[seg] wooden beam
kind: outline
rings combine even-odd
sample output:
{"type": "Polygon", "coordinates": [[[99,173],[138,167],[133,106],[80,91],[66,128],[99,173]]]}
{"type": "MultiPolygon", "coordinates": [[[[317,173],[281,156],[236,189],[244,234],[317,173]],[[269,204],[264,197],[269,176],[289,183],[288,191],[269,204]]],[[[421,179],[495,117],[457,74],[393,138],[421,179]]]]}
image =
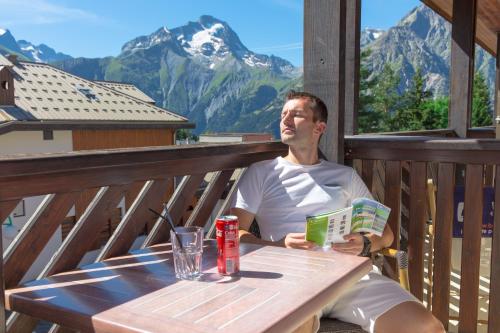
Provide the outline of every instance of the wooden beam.
{"type": "Polygon", "coordinates": [[[477,0],[453,0],[453,16],[452,29],[451,52],[450,87],[450,101],[448,123],[449,127],[453,128],[459,137],[466,137],[468,127],[470,127],[471,119],[472,93],[472,88],[474,69],[474,60],[475,42],[474,44],[477,0]]]}
{"type": "Polygon", "coordinates": [[[477,332],[478,308],[480,261],[483,208],[483,165],[475,165],[467,165],[466,169],[465,190],[464,215],[462,248],[461,263],[461,270],[459,312],[459,323],[458,332],[477,332]]]}
{"type": "Polygon", "coordinates": [[[70,193],[60,193],[47,195],[39,206],[23,227],[23,228],[16,238],[16,242],[10,245],[4,254],[4,266],[6,271],[5,278],[5,285],[7,289],[14,287],[19,283],[43,250],[60,225],[79,196],[79,192],[72,192],[70,193]]]}
{"type": "Polygon", "coordinates": [[[410,218],[408,242],[409,271],[410,289],[412,294],[420,300],[423,301],[424,273],[424,244],[426,216],[426,188],[427,174],[426,176],[427,167],[425,162],[411,161],[410,186],[410,218]]]}
{"type": "Polygon", "coordinates": [[[451,267],[452,236],[453,218],[453,202],[451,200],[455,186],[454,181],[455,165],[450,163],[439,163],[438,180],[436,220],[434,222],[435,232],[434,245],[435,243],[434,253],[432,303],[432,312],[442,323],[447,331],[448,330],[449,320],[450,285],[451,267]]]}
{"type": "MultiPolygon", "coordinates": [[[[400,249],[400,243],[401,211],[401,161],[386,161],[385,169],[384,204],[387,206],[391,207],[391,213],[389,216],[388,223],[394,235],[393,243],[390,246],[390,248],[398,250],[400,249]]],[[[396,260],[392,258],[386,258],[386,262],[384,264],[384,272],[394,280],[399,281],[399,273],[396,260]]]]}
{"type": "MultiPolygon", "coordinates": [[[[192,175],[186,175],[176,189],[169,201],[165,209],[170,213],[174,225],[178,225],[183,215],[191,203],[194,196],[204,178],[205,174],[194,174],[192,175]]],[[[149,246],[163,242],[168,241],[170,228],[166,222],[162,218],[158,218],[153,228],[142,245],[143,248],[149,246]]],[[[165,214],[164,210],[161,214],[165,214]]]]}
{"type": "Polygon", "coordinates": [[[305,91],[315,94],[324,101],[328,109],[328,122],[327,129],[320,142],[320,149],[328,160],[342,163],[344,158],[343,150],[344,126],[345,74],[345,19],[346,0],[304,0],[304,87],[305,91]]]}
{"type": "MultiPolygon", "coordinates": [[[[491,249],[490,274],[490,288],[488,316],[488,333],[500,332],[500,316],[497,315],[500,313],[500,226],[500,213],[494,213],[494,225],[491,249]]],[[[496,165],[495,190],[495,197],[500,198],[500,165],[496,165]]],[[[500,212],[500,200],[496,200],[495,203],[494,212],[500,212]]],[[[497,54],[497,60],[498,58],[498,52],[497,54]]]]}
{"type": "Polygon", "coordinates": [[[358,127],[357,119],[359,104],[359,89],[360,67],[360,44],[361,10],[361,0],[351,0],[346,2],[346,14],[345,67],[345,124],[344,129],[346,135],[352,135],[357,133],[358,127]]]}
{"type": "MultiPolygon", "coordinates": [[[[0,317],[0,333],[5,333],[6,331],[5,301],[4,296],[4,273],[3,256],[0,256],[0,317]]],[[[12,200],[10,201],[4,201],[0,202],[0,249],[3,249],[3,245],[2,240],[3,240],[2,229],[1,225],[2,225],[4,221],[11,213],[21,200],[12,200]]]]}
{"type": "Polygon", "coordinates": [[[126,213],[119,225],[98,256],[96,262],[127,253],[137,237],[143,230],[147,222],[153,215],[147,208],[151,208],[157,211],[161,210],[163,203],[163,198],[165,193],[170,191],[172,186],[171,178],[155,180],[147,181],[126,213]]]}
{"type": "Polygon", "coordinates": [[[225,170],[216,172],[200,198],[196,206],[186,222],[184,226],[197,226],[204,227],[218,201],[219,201],[234,171],[235,170],[225,170]]]}

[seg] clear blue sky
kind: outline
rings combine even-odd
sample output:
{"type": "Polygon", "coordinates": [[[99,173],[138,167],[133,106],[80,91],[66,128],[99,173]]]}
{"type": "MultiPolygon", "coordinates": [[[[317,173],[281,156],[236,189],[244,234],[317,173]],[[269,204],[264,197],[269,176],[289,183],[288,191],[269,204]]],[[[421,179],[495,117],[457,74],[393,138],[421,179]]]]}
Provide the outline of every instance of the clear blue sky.
{"type": "MultiPolygon", "coordinates": [[[[201,15],[208,14],[227,22],[249,49],[259,53],[273,54],[284,58],[299,66],[302,64],[303,0],[134,0],[0,0],[0,27],[9,29],[16,39],[25,39],[35,44],[44,43],[57,50],[74,56],[93,57],[114,56],[118,55],[123,44],[138,36],[150,34],[163,26],[174,28],[185,24],[189,21],[196,21],[201,15]]],[[[411,9],[420,4],[419,0],[362,0],[362,27],[379,28],[386,29],[392,26],[411,9]]]]}

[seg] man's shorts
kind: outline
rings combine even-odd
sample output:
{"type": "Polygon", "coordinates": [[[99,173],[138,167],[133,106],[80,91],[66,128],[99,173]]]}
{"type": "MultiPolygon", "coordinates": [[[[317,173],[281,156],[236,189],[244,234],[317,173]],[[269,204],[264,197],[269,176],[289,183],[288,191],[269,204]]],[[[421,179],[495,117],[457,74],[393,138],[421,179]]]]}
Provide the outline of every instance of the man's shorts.
{"type": "Polygon", "coordinates": [[[376,319],[383,314],[395,306],[404,302],[411,301],[421,302],[416,298],[405,290],[396,282],[386,277],[381,275],[376,267],[370,273],[366,275],[352,287],[344,293],[331,304],[324,308],[321,313],[316,316],[315,331],[319,328],[319,317],[326,317],[333,318],[359,325],[366,331],[373,333],[376,319]]]}

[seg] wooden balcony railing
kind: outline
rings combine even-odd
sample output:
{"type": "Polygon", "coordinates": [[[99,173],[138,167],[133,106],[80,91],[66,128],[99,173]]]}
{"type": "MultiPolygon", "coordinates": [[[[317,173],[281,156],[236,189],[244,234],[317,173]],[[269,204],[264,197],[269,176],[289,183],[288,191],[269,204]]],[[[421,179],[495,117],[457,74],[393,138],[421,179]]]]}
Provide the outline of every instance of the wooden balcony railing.
{"type": "MultiPolygon", "coordinates": [[[[7,289],[12,288],[20,283],[66,217],[83,192],[94,189],[95,195],[39,275],[41,277],[76,268],[86,253],[93,248],[99,239],[102,228],[116,212],[117,205],[141,181],[142,187],[126,211],[112,235],[96,256],[96,261],[127,253],[152,217],[147,208],[162,209],[166,192],[170,193],[173,177],[184,176],[169,199],[167,206],[175,222],[201,226],[205,225],[216,202],[232,183],[231,176],[236,168],[245,167],[256,161],[273,158],[286,153],[286,146],[277,142],[126,149],[8,157],[0,157],[0,222],[9,216],[20,200],[27,197],[42,196],[41,204],[3,255],[2,275],[7,289]],[[209,171],[215,173],[188,218],[186,211],[205,176],[209,171]]],[[[409,217],[407,242],[401,245],[398,240],[393,246],[407,248],[410,256],[410,279],[412,292],[422,300],[424,285],[424,244],[426,186],[429,165],[437,165],[437,205],[435,238],[432,311],[447,325],[449,318],[450,267],[453,209],[453,195],[456,165],[466,164],[465,231],[464,229],[460,309],[460,326],[465,332],[476,325],[477,315],[482,209],[482,193],[485,166],[500,164],[500,143],[490,140],[483,140],[385,136],[358,136],[346,138],[346,158],[360,162],[360,171],[367,184],[382,184],[375,194],[393,209],[390,224],[398,236],[403,212],[409,217]],[[409,190],[409,198],[407,203],[402,195],[409,190]]],[[[492,315],[500,312],[500,228],[495,228],[492,248],[489,311],[489,332],[500,332],[500,321],[492,315]]],[[[21,314],[11,314],[7,321],[7,332],[26,332],[35,327],[37,320],[21,314]]],[[[144,238],[142,247],[166,241],[168,233],[166,225],[157,220],[144,238]]],[[[209,237],[214,231],[207,226],[209,237]]],[[[5,325],[5,319],[0,317],[0,324],[5,325]]],[[[496,168],[496,177],[500,172],[500,168],[496,168]]],[[[2,302],[0,316],[4,314],[2,302]]],[[[65,331],[59,328],[52,331],[65,331]]]]}
{"type": "MultiPolygon", "coordinates": [[[[95,195],[61,244],[53,249],[53,256],[39,274],[39,278],[76,268],[89,250],[93,250],[101,235],[100,231],[116,213],[116,208],[124,196],[130,193],[138,181],[142,183],[142,188],[124,215],[115,231],[97,255],[97,261],[127,253],[152,216],[148,209],[162,210],[165,194],[170,191],[173,177],[185,175],[168,202],[168,208],[176,224],[180,224],[185,213],[206,174],[210,172],[215,172],[200,199],[185,224],[203,226],[208,219],[213,208],[225,190],[235,169],[245,167],[256,161],[273,158],[286,152],[286,148],[283,144],[275,142],[266,143],[126,149],[8,157],[0,157],[0,221],[4,221],[23,198],[42,196],[41,204],[3,254],[2,276],[7,290],[19,284],[50,240],[79,198],[83,192],[97,188],[95,195]]],[[[14,313],[7,320],[7,332],[31,332],[37,323],[37,319],[14,313]]],[[[167,240],[168,230],[165,223],[157,222],[145,239],[142,246],[152,245],[167,240]]],[[[0,324],[5,328],[4,305],[2,296],[0,324]]],[[[65,331],[55,327],[53,331],[65,331]]]]}
{"type": "MultiPolygon", "coordinates": [[[[464,184],[465,188],[463,235],[461,254],[460,286],[458,323],[458,330],[462,332],[476,332],[478,319],[478,305],[480,281],[480,259],[483,215],[483,187],[493,185],[495,197],[500,197],[500,142],[495,140],[479,139],[462,139],[419,137],[375,136],[353,136],[345,139],[346,159],[352,161],[374,193],[392,208],[390,223],[396,239],[400,239],[401,224],[406,216],[408,221],[402,230],[408,232],[406,248],[409,256],[410,287],[413,294],[423,301],[424,283],[424,261],[425,231],[427,219],[427,179],[432,178],[437,186],[436,211],[434,226],[434,251],[427,260],[433,261],[432,282],[432,311],[447,327],[449,320],[450,293],[452,246],[452,227],[454,216],[454,193],[455,187],[461,179],[459,170],[465,170],[464,184]],[[409,197],[405,199],[405,192],[409,192],[409,197]]],[[[500,214],[495,214],[491,248],[489,298],[488,333],[500,332],[500,260],[500,214]]],[[[495,200],[494,211],[500,211],[500,202],[495,200]]],[[[402,246],[399,241],[395,241],[394,247],[402,246]]]]}

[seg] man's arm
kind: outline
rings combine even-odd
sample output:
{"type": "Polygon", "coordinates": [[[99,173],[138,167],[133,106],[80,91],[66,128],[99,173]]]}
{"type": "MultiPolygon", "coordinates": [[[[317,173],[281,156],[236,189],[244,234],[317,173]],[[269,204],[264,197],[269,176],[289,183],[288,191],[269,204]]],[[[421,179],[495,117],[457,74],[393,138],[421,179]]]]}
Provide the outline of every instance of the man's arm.
{"type": "Polygon", "coordinates": [[[277,244],[281,242],[275,242],[263,240],[250,233],[249,230],[253,222],[255,215],[243,209],[239,208],[231,208],[231,214],[238,216],[239,228],[239,238],[241,242],[247,243],[267,245],[278,246],[284,246],[284,244],[277,244]]]}
{"type": "Polygon", "coordinates": [[[231,214],[238,216],[239,226],[239,238],[241,242],[248,243],[265,245],[278,246],[290,248],[307,249],[312,249],[316,245],[312,242],[305,240],[305,233],[292,233],[288,234],[282,239],[276,242],[263,240],[257,237],[249,232],[250,227],[254,220],[255,215],[243,209],[237,208],[231,208],[231,214]]]}
{"type": "MultiPolygon", "coordinates": [[[[360,233],[353,233],[348,235],[344,236],[344,239],[348,241],[347,243],[337,243],[332,245],[332,248],[340,252],[349,253],[355,255],[360,254],[363,249],[363,238],[360,233]]],[[[381,237],[370,233],[364,235],[369,238],[371,242],[371,252],[375,252],[391,245],[393,241],[394,237],[393,233],[389,225],[387,223],[381,237]]]]}

